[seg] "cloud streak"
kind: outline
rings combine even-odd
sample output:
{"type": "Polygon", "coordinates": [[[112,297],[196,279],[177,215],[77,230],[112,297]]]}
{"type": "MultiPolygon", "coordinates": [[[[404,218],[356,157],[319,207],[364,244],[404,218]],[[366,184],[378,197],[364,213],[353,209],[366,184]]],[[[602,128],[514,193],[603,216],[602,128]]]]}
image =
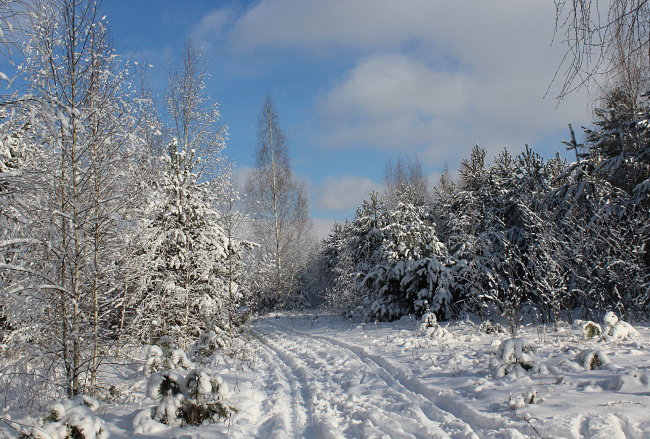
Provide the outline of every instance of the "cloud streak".
{"type": "Polygon", "coordinates": [[[344,175],[327,177],[320,186],[315,188],[315,206],[320,209],[324,209],[336,211],[345,211],[357,207],[364,198],[373,190],[378,190],[378,185],[365,177],[344,175]]]}

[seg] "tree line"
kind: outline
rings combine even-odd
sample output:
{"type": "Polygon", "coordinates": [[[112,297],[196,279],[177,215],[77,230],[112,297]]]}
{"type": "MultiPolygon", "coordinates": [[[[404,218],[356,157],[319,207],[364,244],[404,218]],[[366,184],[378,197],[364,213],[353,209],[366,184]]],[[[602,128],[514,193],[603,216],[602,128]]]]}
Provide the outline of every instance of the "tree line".
{"type": "Polygon", "coordinates": [[[527,147],[515,158],[505,148],[490,164],[485,150],[477,145],[461,166],[459,183],[443,175],[433,197],[428,195],[416,160],[407,166],[388,166],[385,193],[372,193],[357,210],[354,220],[336,224],[324,244],[317,262],[323,282],[321,290],[333,308],[349,312],[358,307],[367,319],[393,320],[409,314],[422,315],[431,311],[442,319],[454,319],[468,313],[502,320],[517,328],[523,311],[533,312],[539,322],[557,322],[562,315],[566,319],[579,309],[585,318],[609,310],[631,317],[644,318],[650,303],[650,102],[647,95],[638,97],[636,110],[630,111],[630,99],[608,99],[608,107],[596,111],[595,128],[585,130],[585,143],[578,143],[570,125],[571,140],[564,143],[576,159],[570,163],[559,156],[546,160],[527,147]]]}

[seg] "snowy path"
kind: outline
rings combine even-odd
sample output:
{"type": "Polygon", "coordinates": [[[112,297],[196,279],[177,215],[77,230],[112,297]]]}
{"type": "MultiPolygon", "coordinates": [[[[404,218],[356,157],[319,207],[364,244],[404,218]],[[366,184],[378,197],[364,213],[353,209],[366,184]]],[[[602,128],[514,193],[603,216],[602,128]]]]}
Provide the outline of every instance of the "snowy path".
{"type": "MultiPolygon", "coordinates": [[[[251,328],[253,339],[246,342],[251,361],[216,361],[211,370],[223,377],[231,391],[226,401],[239,410],[230,422],[193,426],[153,424],[155,428],[135,433],[134,420],[158,405],[159,401],[145,396],[147,377],[138,363],[125,363],[114,380],[120,400],[104,404],[99,411],[114,439],[225,438],[231,439],[424,438],[487,439],[650,439],[650,344],[650,327],[640,327],[643,338],[620,340],[611,343],[601,340],[585,340],[579,326],[567,326],[551,332],[540,326],[522,326],[519,334],[534,343],[533,360],[539,363],[539,371],[514,370],[504,376],[494,374],[498,348],[510,335],[502,333],[485,333],[473,322],[454,322],[423,330],[415,319],[407,318],[392,323],[359,323],[322,313],[304,312],[269,315],[258,318],[251,328]],[[596,350],[612,360],[605,367],[590,369],[585,367],[581,354],[596,350]]],[[[2,414],[26,425],[33,425],[36,419],[5,408],[2,414]]],[[[0,437],[12,437],[11,425],[0,422],[0,437]]],[[[182,376],[190,370],[178,369],[182,376]]]]}
{"type": "Polygon", "coordinates": [[[295,330],[270,319],[256,325],[255,335],[262,345],[261,359],[267,366],[267,384],[273,405],[288,408],[271,416],[258,431],[257,437],[296,438],[314,439],[319,438],[452,438],[456,439],[516,437],[535,437],[526,423],[517,423],[494,416],[485,416],[408,376],[380,357],[366,352],[363,347],[355,346],[333,338],[315,335],[295,330]]]}

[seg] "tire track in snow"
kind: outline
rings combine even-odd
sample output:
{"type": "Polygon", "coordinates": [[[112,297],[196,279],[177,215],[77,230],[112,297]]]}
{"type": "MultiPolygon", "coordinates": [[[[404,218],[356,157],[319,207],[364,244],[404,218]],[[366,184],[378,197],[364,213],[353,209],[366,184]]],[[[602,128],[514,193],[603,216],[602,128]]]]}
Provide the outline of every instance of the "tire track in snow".
{"type": "Polygon", "coordinates": [[[391,387],[407,395],[429,418],[441,424],[444,429],[449,429],[456,432],[457,437],[475,438],[510,437],[508,431],[516,435],[520,434],[533,438],[539,437],[528,424],[517,422],[495,415],[486,415],[475,410],[460,401],[458,396],[439,391],[426,385],[421,381],[395,366],[381,356],[370,354],[362,347],[353,345],[330,337],[305,333],[285,326],[271,325],[276,329],[285,333],[292,333],[300,337],[322,341],[333,347],[347,351],[352,356],[368,366],[391,387]]]}
{"type": "Polygon", "coordinates": [[[314,402],[317,398],[315,384],[309,371],[302,365],[286,350],[268,337],[273,333],[268,332],[264,333],[258,330],[251,330],[251,332],[262,345],[264,349],[271,351],[276,358],[289,370],[291,375],[295,378],[296,383],[299,383],[301,389],[300,398],[294,398],[294,402],[302,403],[307,414],[306,420],[301,431],[294,431],[294,437],[306,439],[339,439],[344,437],[340,432],[338,425],[332,418],[321,413],[316,413],[314,407],[314,402]]]}
{"type": "Polygon", "coordinates": [[[267,407],[267,411],[273,413],[259,428],[255,438],[260,439],[288,439],[301,437],[306,425],[311,419],[305,407],[305,393],[301,382],[291,369],[274,350],[266,345],[265,339],[257,334],[254,334],[261,343],[261,356],[264,363],[268,365],[267,371],[268,375],[266,387],[270,396],[263,404],[280,407],[291,407],[291,414],[282,411],[274,412],[273,407],[267,407]]]}
{"type": "Polygon", "coordinates": [[[362,358],[353,351],[321,337],[315,337],[287,328],[268,324],[266,344],[273,349],[306,381],[310,383],[314,418],[327,417],[330,425],[342,426],[334,437],[441,438],[468,439],[479,438],[470,425],[439,409],[424,397],[408,390],[390,375],[388,371],[370,359],[362,358]]]}

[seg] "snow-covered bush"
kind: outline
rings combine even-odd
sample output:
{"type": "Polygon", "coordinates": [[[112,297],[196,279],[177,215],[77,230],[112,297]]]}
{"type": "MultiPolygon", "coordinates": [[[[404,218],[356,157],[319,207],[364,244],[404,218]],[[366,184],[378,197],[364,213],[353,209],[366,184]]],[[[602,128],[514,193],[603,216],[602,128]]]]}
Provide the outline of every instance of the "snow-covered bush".
{"type": "Polygon", "coordinates": [[[146,375],[160,371],[162,369],[175,369],[177,368],[188,369],[192,367],[192,363],[188,358],[185,351],[175,346],[173,339],[167,336],[161,338],[158,345],[148,345],[144,347],[143,352],[145,358],[144,363],[143,370],[146,375]]]}
{"type": "Polygon", "coordinates": [[[147,396],[153,399],[163,399],[168,396],[175,396],[184,392],[184,385],[185,381],[182,375],[176,372],[171,371],[167,371],[161,374],[157,373],[150,375],[147,386],[147,396]]]}
{"type": "Polygon", "coordinates": [[[441,340],[448,337],[450,335],[448,330],[445,328],[440,326],[436,326],[432,328],[428,328],[427,332],[428,332],[429,337],[433,339],[441,340]]]}
{"type": "Polygon", "coordinates": [[[633,326],[626,322],[619,320],[615,313],[610,311],[603,318],[603,323],[602,327],[597,322],[577,320],[573,323],[581,328],[586,339],[598,338],[607,342],[632,338],[638,339],[642,337],[633,326]]]}
{"type": "Polygon", "coordinates": [[[162,349],[158,346],[154,345],[146,345],[143,349],[143,353],[145,358],[144,371],[145,375],[148,375],[152,373],[156,372],[162,368],[163,362],[163,353],[162,349]]]}
{"type": "Polygon", "coordinates": [[[202,333],[192,347],[190,354],[192,360],[200,364],[207,364],[211,363],[217,353],[225,347],[223,330],[218,334],[214,331],[208,331],[210,332],[202,333]]]}
{"type": "Polygon", "coordinates": [[[620,321],[609,330],[603,337],[604,340],[608,342],[617,340],[621,340],[631,338],[641,338],[641,337],[637,330],[633,327],[629,323],[620,321]]]}
{"type": "Polygon", "coordinates": [[[582,350],[576,357],[576,361],[582,365],[586,370],[597,370],[611,363],[611,362],[607,355],[603,352],[599,350],[582,350]]]}
{"type": "Polygon", "coordinates": [[[538,404],[544,401],[538,394],[536,390],[535,390],[515,396],[511,395],[509,399],[508,404],[511,410],[515,410],[523,408],[527,405],[534,404],[538,404]]]}
{"type": "Polygon", "coordinates": [[[217,422],[228,419],[238,410],[225,401],[229,393],[229,388],[220,375],[211,373],[204,369],[194,369],[185,376],[172,371],[168,371],[161,374],[156,373],[150,376],[147,388],[147,396],[160,401],[158,406],[142,411],[135,416],[133,424],[134,433],[146,434],[160,431],[161,427],[159,424],[168,425],[199,425],[209,422],[217,422]]]}
{"type": "Polygon", "coordinates": [[[43,426],[35,426],[26,428],[17,438],[22,439],[108,439],[110,435],[107,424],[102,419],[95,415],[94,411],[99,407],[99,403],[95,399],[85,395],[78,395],[73,398],[61,400],[52,404],[43,420],[43,426]]]}
{"type": "Polygon", "coordinates": [[[520,337],[505,340],[501,343],[496,353],[497,364],[493,372],[493,376],[498,377],[502,377],[516,370],[519,371],[539,370],[539,365],[534,363],[530,354],[535,352],[535,347],[526,338],[520,337]]]}
{"type": "Polygon", "coordinates": [[[177,348],[171,350],[166,356],[165,361],[166,359],[165,366],[168,368],[178,368],[189,369],[192,365],[187,356],[184,350],[177,348]]]}
{"type": "Polygon", "coordinates": [[[492,320],[487,320],[482,322],[479,327],[479,331],[486,334],[496,334],[505,333],[506,331],[504,327],[501,324],[493,322],[492,320]]]}
{"type": "Polygon", "coordinates": [[[420,326],[420,330],[426,330],[427,328],[431,328],[437,326],[437,319],[435,314],[428,311],[422,317],[421,323],[420,326]]]}
{"type": "Polygon", "coordinates": [[[611,312],[606,313],[604,317],[603,318],[603,324],[605,328],[605,333],[606,333],[618,323],[619,319],[618,317],[614,312],[610,311],[611,312]]]}
{"type": "Polygon", "coordinates": [[[592,321],[588,321],[576,320],[573,324],[581,328],[585,339],[593,339],[601,336],[603,331],[602,330],[601,325],[592,321]]]}
{"type": "Polygon", "coordinates": [[[607,342],[632,338],[641,338],[641,336],[637,330],[633,326],[626,322],[620,320],[614,313],[610,311],[604,316],[603,321],[604,330],[603,331],[603,340],[607,342]]]}

